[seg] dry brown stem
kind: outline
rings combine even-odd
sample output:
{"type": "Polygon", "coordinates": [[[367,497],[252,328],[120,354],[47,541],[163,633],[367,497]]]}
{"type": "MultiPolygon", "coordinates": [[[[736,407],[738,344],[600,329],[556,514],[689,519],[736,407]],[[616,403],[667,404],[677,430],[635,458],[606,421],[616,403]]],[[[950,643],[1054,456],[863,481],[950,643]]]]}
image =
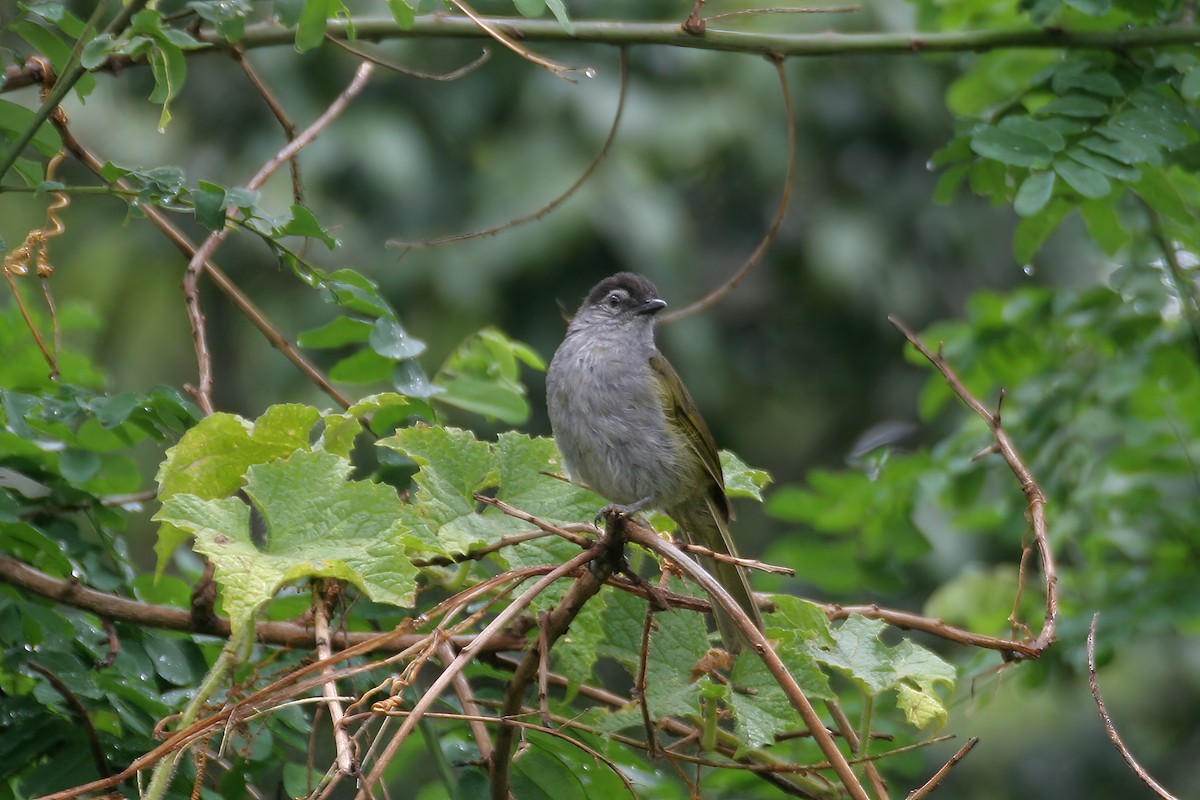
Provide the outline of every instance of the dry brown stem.
{"type": "Polygon", "coordinates": [[[1096,662],[1095,643],[1099,616],[1099,611],[1093,615],[1087,638],[1087,651],[1089,682],[1093,698],[1103,722],[1107,734],[1115,747],[1137,777],[1161,798],[1165,800],[1177,800],[1175,796],[1159,783],[1138,761],[1127,747],[1114,724],[1102,696],[1098,679],[1096,662]]]}

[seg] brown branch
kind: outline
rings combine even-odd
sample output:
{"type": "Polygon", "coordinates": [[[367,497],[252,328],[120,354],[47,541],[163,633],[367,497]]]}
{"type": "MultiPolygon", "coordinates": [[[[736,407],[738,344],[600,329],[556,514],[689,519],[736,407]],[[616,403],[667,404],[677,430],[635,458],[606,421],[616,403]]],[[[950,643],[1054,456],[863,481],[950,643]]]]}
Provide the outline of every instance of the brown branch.
{"type": "MultiPolygon", "coordinates": [[[[463,674],[459,673],[454,677],[453,686],[465,715],[469,717],[480,717],[481,713],[473,691],[469,682],[463,674]]],[[[482,721],[476,719],[469,722],[469,726],[475,739],[481,758],[485,761],[491,758],[493,746],[485,725],[482,721]]],[[[452,646],[447,641],[438,645],[438,656],[444,665],[450,664],[454,659],[456,654],[452,646]]]]}
{"type": "Polygon", "coordinates": [[[582,71],[590,78],[593,72],[591,68],[583,68],[569,67],[550,60],[536,54],[524,47],[509,35],[505,33],[497,22],[481,16],[464,0],[448,0],[452,4],[465,14],[469,19],[490,37],[527,60],[545,68],[560,77],[564,77],[566,73],[582,71]]]}
{"type": "Polygon", "coordinates": [[[971,737],[950,759],[947,763],[940,768],[925,784],[907,795],[906,800],[919,800],[927,796],[939,786],[941,782],[958,763],[970,752],[979,741],[978,737],[971,737]]]}
{"type": "MultiPolygon", "coordinates": [[[[859,754],[860,743],[865,743],[865,738],[861,740],[853,725],[843,709],[836,699],[826,700],[826,706],[837,725],[837,729],[846,741],[851,751],[859,754]]],[[[852,759],[850,763],[862,763],[868,779],[879,800],[888,800],[889,796],[886,785],[874,762],[875,756],[864,756],[866,757],[852,759]]]]}
{"type": "MultiPolygon", "coordinates": [[[[354,756],[353,745],[348,734],[342,724],[344,713],[337,684],[332,675],[332,667],[327,667],[324,672],[329,679],[321,686],[329,714],[335,746],[337,768],[340,773],[350,775],[357,774],[359,765],[354,756]]],[[[312,601],[315,647],[319,659],[328,663],[332,657],[332,648],[330,639],[329,612],[333,597],[340,591],[335,582],[316,578],[313,582],[312,601]]]]}
{"type": "MultiPolygon", "coordinates": [[[[204,266],[211,280],[233,305],[246,317],[271,345],[277,349],[313,383],[345,409],[352,405],[351,399],[335,387],[324,373],[304,357],[274,325],[265,313],[210,259],[204,266]]],[[[156,207],[148,204],[138,204],[138,210],[167,237],[185,257],[192,259],[197,249],[196,245],[156,207]]],[[[66,148],[86,167],[102,180],[104,162],[81,144],[66,125],[56,125],[66,148]]],[[[119,179],[106,184],[116,187],[130,196],[126,201],[132,205],[138,194],[127,181],[119,179]]]]}
{"type": "MultiPolygon", "coordinates": [[[[181,608],[150,604],[96,590],[74,581],[56,578],[8,556],[0,555],[0,580],[39,596],[112,620],[168,630],[224,637],[230,636],[230,621],[224,617],[217,617],[212,628],[199,629],[193,624],[190,612],[181,608]]],[[[427,638],[427,634],[406,634],[387,639],[392,634],[373,632],[331,632],[330,642],[340,648],[360,647],[375,641],[376,646],[367,650],[401,651],[427,638]]],[[[303,625],[289,622],[259,621],[256,625],[256,640],[263,643],[298,648],[313,648],[316,642],[313,630],[303,625]]],[[[525,638],[504,634],[493,637],[481,647],[496,651],[519,649],[525,645],[525,638]]],[[[456,636],[451,639],[456,646],[465,646],[475,641],[473,636],[456,636]]]]}
{"type": "Polygon", "coordinates": [[[1087,651],[1089,682],[1094,700],[1108,736],[1119,753],[1139,779],[1164,800],[1176,800],[1175,796],[1155,780],[1131,753],[1116,729],[1102,696],[1098,679],[1095,652],[1095,643],[1099,612],[1093,615],[1087,638],[1087,651]]]}
{"type": "Polygon", "coordinates": [[[384,69],[408,76],[430,81],[447,82],[457,80],[470,74],[475,71],[490,59],[491,51],[484,47],[481,55],[474,60],[463,66],[446,73],[427,73],[389,61],[351,45],[347,41],[326,33],[326,39],[336,46],[363,60],[374,64],[384,69]]]}
{"type": "MultiPolygon", "coordinates": [[[[586,564],[600,553],[597,547],[580,554],[573,559],[553,569],[507,606],[467,645],[457,655],[425,692],[404,721],[400,729],[390,740],[370,771],[360,782],[359,800],[365,800],[370,797],[384,770],[416,726],[420,719],[453,680],[454,676],[465,668],[495,635],[499,633],[545,589],[554,582],[586,564]]],[[[379,710],[387,711],[387,704],[380,704],[379,710]]]]}
{"type": "Polygon", "coordinates": [[[812,734],[814,740],[830,763],[849,794],[855,800],[869,800],[869,797],[803,691],[763,634],[754,624],[745,612],[720,583],[678,548],[662,539],[650,529],[630,520],[626,528],[628,540],[670,561],[708,594],[714,603],[719,603],[734,621],[751,647],[760,657],[812,734]]]}
{"type": "Polygon", "coordinates": [[[892,626],[906,630],[918,630],[965,646],[989,649],[1023,658],[1037,659],[1042,651],[1028,643],[980,634],[952,626],[939,619],[927,617],[915,613],[881,607],[875,604],[842,605],[838,604],[823,604],[822,608],[831,621],[845,619],[854,614],[885,621],[892,626]]]}
{"type": "MultiPolygon", "coordinates": [[[[231,52],[233,57],[269,108],[284,132],[286,141],[290,143],[295,140],[297,127],[287,114],[282,105],[246,56],[244,49],[235,47],[231,52]]],[[[298,156],[294,154],[290,160],[293,199],[296,204],[303,204],[303,187],[298,156]]]]}
{"type": "MultiPolygon", "coordinates": [[[[610,515],[603,538],[595,544],[591,555],[598,556],[576,580],[552,612],[545,616],[540,632],[543,646],[529,650],[511,678],[505,693],[501,716],[507,718],[520,712],[528,685],[537,675],[542,651],[548,653],[588,601],[597,594],[622,558],[624,543],[625,518],[610,515]]],[[[497,732],[494,752],[491,761],[491,795],[494,800],[508,800],[510,759],[516,728],[503,724],[497,732]]]]}
{"type": "Polygon", "coordinates": [[[1045,616],[1041,632],[1029,645],[1031,653],[1020,653],[1022,657],[1036,658],[1055,641],[1059,603],[1058,599],[1057,576],[1053,553],[1049,542],[1045,512],[1046,499],[1039,485],[1020,455],[1012,439],[1002,426],[999,414],[990,412],[970,391],[941,355],[931,351],[917,335],[895,316],[889,316],[888,321],[940,372],[947,383],[963,402],[987,423],[995,441],[996,450],[1002,457],[1017,478],[1028,503],[1028,515],[1045,580],[1045,616]]]}
{"type": "MultiPolygon", "coordinates": [[[[198,405],[206,415],[215,411],[212,400],[213,376],[211,356],[208,349],[205,318],[200,305],[199,275],[206,270],[206,264],[229,233],[228,225],[219,230],[212,232],[195,251],[185,271],[183,287],[188,314],[192,327],[199,372],[199,381],[195,393],[198,405]]],[[[328,125],[342,113],[352,100],[364,89],[374,70],[373,64],[365,63],[359,67],[350,83],[315,121],[264,164],[245,186],[250,190],[258,189],[279,167],[293,158],[301,150],[310,144],[328,125]]],[[[223,218],[228,221],[239,213],[237,209],[225,209],[223,218]]]]}
{"type": "Polygon", "coordinates": [[[544,532],[557,535],[583,548],[591,548],[596,544],[591,538],[579,535],[568,530],[563,527],[554,525],[498,499],[477,492],[473,497],[478,501],[496,508],[505,514],[529,523],[537,527],[544,532]]]}
{"type": "Polygon", "coordinates": [[[620,127],[626,101],[628,84],[628,61],[626,49],[620,48],[620,80],[617,107],[608,133],[600,149],[585,169],[565,191],[535,211],[489,228],[417,241],[389,240],[387,246],[403,249],[402,256],[412,249],[423,249],[478,238],[492,236],[527,223],[536,221],[548,215],[574,195],[590,178],[606,159],[620,127]]]}
{"type": "Polygon", "coordinates": [[[790,203],[797,160],[797,131],[790,89],[787,78],[785,58],[775,54],[772,59],[777,71],[785,107],[787,134],[787,164],[782,195],[773,220],[765,235],[756,248],[726,282],[698,300],[680,309],[659,315],[662,322],[672,322],[702,311],[714,305],[733,291],[763,259],[778,237],[790,203]]]}

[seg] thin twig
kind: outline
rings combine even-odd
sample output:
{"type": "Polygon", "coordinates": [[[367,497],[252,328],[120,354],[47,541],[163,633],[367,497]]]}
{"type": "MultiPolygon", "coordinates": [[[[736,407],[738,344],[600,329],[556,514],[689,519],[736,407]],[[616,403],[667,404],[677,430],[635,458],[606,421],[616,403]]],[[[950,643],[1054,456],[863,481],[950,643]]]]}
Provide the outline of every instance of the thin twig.
{"type": "Polygon", "coordinates": [[[627,536],[630,541],[670,561],[708,594],[715,604],[719,603],[734,621],[752,648],[760,657],[812,734],[814,740],[831,765],[849,794],[855,800],[869,800],[869,797],[803,691],[763,634],[723,586],[697,563],[672,544],[657,536],[655,532],[631,519],[627,526],[627,536]]]}
{"type": "Polygon", "coordinates": [[[1098,679],[1095,652],[1095,642],[1099,616],[1099,612],[1095,612],[1091,621],[1087,638],[1087,652],[1089,681],[1092,694],[1108,736],[1122,757],[1133,771],[1152,791],[1165,800],[1176,800],[1176,797],[1154,779],[1132,754],[1116,729],[1102,696],[1098,679]]]}
{"type": "MultiPolygon", "coordinates": [[[[622,557],[624,541],[625,518],[610,517],[604,536],[589,553],[590,568],[583,571],[552,611],[544,617],[539,633],[540,645],[528,651],[511,678],[505,693],[501,716],[507,718],[519,712],[528,686],[535,677],[542,662],[542,658],[567,631],[571,623],[589,600],[597,594],[622,557]]],[[[490,763],[493,800],[508,800],[510,756],[514,742],[515,728],[503,724],[497,733],[494,752],[490,763]]]]}
{"type": "MultiPolygon", "coordinates": [[[[326,375],[306,358],[274,325],[262,310],[211,259],[204,264],[209,277],[230,302],[245,316],[273,347],[277,349],[313,383],[345,409],[352,405],[351,399],[335,387],[326,375]]],[[[138,210],[167,237],[185,257],[192,259],[197,249],[196,245],[156,207],[148,204],[138,204],[138,210]]],[[[57,126],[66,148],[97,177],[104,181],[102,173],[104,162],[79,142],[64,123],[57,126]]],[[[137,196],[135,189],[126,181],[119,179],[110,183],[129,196],[126,201],[132,203],[137,196]]]]}
{"type": "Polygon", "coordinates": [[[939,786],[941,782],[958,763],[970,752],[979,741],[978,737],[971,737],[950,759],[947,763],[940,768],[925,784],[907,795],[906,800],[919,800],[927,796],[939,786]]]}
{"type": "Polygon", "coordinates": [[[840,620],[855,614],[885,621],[892,626],[906,630],[919,630],[962,645],[994,650],[1024,658],[1037,659],[1043,652],[1030,643],[979,634],[950,625],[939,619],[927,617],[915,613],[881,607],[875,604],[844,605],[838,604],[824,604],[822,608],[830,620],[840,620]]]}
{"type": "MultiPolygon", "coordinates": [[[[212,399],[213,375],[211,356],[208,348],[205,319],[200,306],[199,277],[230,230],[226,225],[211,233],[196,250],[185,271],[183,286],[188,314],[192,327],[199,372],[199,381],[194,394],[203,413],[210,414],[215,410],[212,399]]],[[[250,190],[256,190],[276,171],[312,142],[329,124],[341,114],[353,99],[364,89],[374,70],[374,65],[365,62],[359,66],[353,79],[317,119],[263,165],[245,186],[250,190]]],[[[225,220],[237,214],[239,210],[231,208],[224,211],[225,220]]]]}
{"type": "Polygon", "coordinates": [[[388,70],[411,77],[432,81],[447,82],[457,80],[470,74],[475,71],[490,59],[491,53],[490,49],[484,48],[480,56],[463,66],[446,73],[427,73],[386,60],[380,57],[351,45],[346,41],[327,33],[326,39],[336,46],[363,60],[374,64],[388,70]]]}
{"type": "Polygon", "coordinates": [[[473,496],[478,501],[493,506],[505,514],[529,523],[537,527],[544,532],[553,534],[584,548],[593,547],[595,543],[591,538],[579,535],[560,526],[554,525],[498,499],[478,493],[473,496]]]}
{"type": "Polygon", "coordinates": [[[1036,658],[1055,641],[1059,606],[1056,568],[1052,549],[1049,542],[1045,510],[1047,501],[1039,485],[1022,458],[1011,437],[1001,425],[999,416],[989,411],[971,392],[941,355],[930,350],[918,336],[895,316],[889,316],[888,321],[940,372],[947,383],[963,402],[986,422],[994,438],[997,450],[1017,478],[1028,504],[1028,517],[1041,564],[1045,583],[1045,616],[1041,632],[1029,645],[1035,654],[1028,657],[1036,658]]]}
{"type": "MultiPolygon", "coordinates": [[[[282,105],[246,56],[244,49],[236,48],[231,51],[234,58],[252,84],[266,103],[283,130],[287,142],[293,141],[296,136],[297,127],[287,114],[282,105]]],[[[290,160],[293,199],[296,204],[304,203],[303,188],[298,157],[294,155],[290,160]]]]}
{"type": "Polygon", "coordinates": [[[715,551],[701,545],[689,544],[682,544],[680,548],[687,552],[740,566],[749,569],[754,569],[770,574],[776,574],[792,576],[796,574],[795,569],[778,565],[771,564],[760,560],[741,557],[715,551]]]}
{"type": "Polygon", "coordinates": [[[510,36],[502,31],[499,24],[480,15],[464,0],[448,0],[455,6],[486,34],[522,57],[550,71],[558,77],[565,77],[567,73],[582,71],[591,78],[592,72],[591,68],[579,68],[563,65],[538,55],[523,46],[510,36]]]}
{"type": "MultiPolygon", "coordinates": [[[[464,713],[467,717],[480,717],[481,713],[471,686],[465,675],[459,673],[454,677],[452,685],[459,700],[464,713]]],[[[469,719],[469,726],[475,739],[481,758],[485,761],[491,758],[493,747],[484,722],[478,719],[469,719]]],[[[444,666],[450,664],[454,659],[456,654],[452,646],[447,642],[443,642],[438,645],[438,657],[444,666]]]]}
{"type": "Polygon", "coordinates": [[[868,756],[862,749],[869,738],[869,729],[866,736],[860,737],[844,710],[836,699],[826,700],[826,705],[839,731],[846,740],[855,757],[851,763],[862,763],[868,779],[879,800],[888,800],[889,796],[886,784],[883,780],[874,762],[875,756],[868,756]]]}
{"type": "Polygon", "coordinates": [[[478,238],[492,236],[502,232],[543,218],[564,203],[584,185],[606,159],[620,127],[626,100],[628,84],[628,59],[626,50],[623,46],[620,50],[620,80],[617,107],[607,135],[600,149],[582,173],[563,193],[533,212],[485,229],[416,241],[393,239],[386,242],[387,246],[403,249],[402,255],[413,249],[423,249],[478,238]]]}
{"type": "Polygon", "coordinates": [[[586,564],[599,554],[599,549],[586,551],[549,572],[513,601],[492,620],[469,645],[463,648],[455,658],[429,687],[415,705],[397,733],[392,737],[372,768],[360,782],[359,800],[366,800],[382,776],[383,771],[412,732],[420,718],[439,697],[452,681],[454,676],[465,668],[494,635],[498,634],[548,586],[586,564]]]}
{"type": "Polygon", "coordinates": [[[797,129],[791,94],[787,78],[785,58],[776,55],[771,58],[777,71],[785,109],[787,136],[787,164],[782,195],[771,225],[757,247],[738,268],[726,282],[698,300],[680,309],[660,315],[662,322],[672,322],[702,311],[719,302],[736,288],[763,259],[774,243],[782,227],[790,202],[797,160],[797,129]]]}
{"type": "MultiPolygon", "coordinates": [[[[342,725],[344,714],[336,681],[332,677],[332,668],[326,668],[325,673],[329,679],[322,686],[322,693],[329,712],[336,752],[336,765],[339,772],[349,775],[357,774],[358,764],[354,756],[353,745],[348,734],[342,725]]],[[[320,660],[327,661],[332,658],[332,649],[330,639],[329,616],[330,595],[336,591],[336,584],[318,579],[314,581],[312,592],[313,621],[317,655],[320,660]]]]}

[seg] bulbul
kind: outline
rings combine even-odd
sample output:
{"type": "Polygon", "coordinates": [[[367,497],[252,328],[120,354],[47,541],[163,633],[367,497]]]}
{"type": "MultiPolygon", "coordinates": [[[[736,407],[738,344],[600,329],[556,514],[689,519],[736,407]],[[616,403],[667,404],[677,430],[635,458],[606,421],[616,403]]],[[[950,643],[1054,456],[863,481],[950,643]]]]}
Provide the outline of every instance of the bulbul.
{"type": "MultiPolygon", "coordinates": [[[[631,515],[650,508],[660,510],[675,520],[687,541],[722,554],[737,555],[728,527],[732,512],[714,439],[680,377],[655,345],[656,314],[666,307],[653,283],[643,276],[623,271],[599,282],[590,292],[570,322],[565,339],[555,353],[547,372],[547,404],[553,431],[569,475],[631,515]]],[[[743,567],[706,557],[702,561],[761,630],[762,622],[743,567]]],[[[714,603],[714,615],[726,651],[739,652],[746,639],[731,618],[714,603]]]]}

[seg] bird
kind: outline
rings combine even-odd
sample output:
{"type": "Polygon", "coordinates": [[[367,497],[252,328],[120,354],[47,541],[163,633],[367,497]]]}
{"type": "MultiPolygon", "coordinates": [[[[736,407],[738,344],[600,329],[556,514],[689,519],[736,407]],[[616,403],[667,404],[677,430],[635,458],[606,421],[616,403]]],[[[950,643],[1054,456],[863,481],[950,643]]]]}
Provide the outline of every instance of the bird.
{"type": "MultiPolygon", "coordinates": [[[[715,441],[682,379],[654,343],[657,316],[667,305],[650,279],[631,272],[619,272],[595,284],[569,322],[567,333],[552,358],[547,373],[547,406],[552,430],[569,477],[595,491],[629,517],[646,510],[659,510],[674,520],[687,541],[723,555],[738,555],[728,527],[733,514],[715,441]]],[[[763,622],[744,567],[702,555],[701,563],[722,584],[761,631],[763,622]]],[[[713,613],[725,651],[738,653],[748,637],[725,610],[713,603],[713,613]]]]}

